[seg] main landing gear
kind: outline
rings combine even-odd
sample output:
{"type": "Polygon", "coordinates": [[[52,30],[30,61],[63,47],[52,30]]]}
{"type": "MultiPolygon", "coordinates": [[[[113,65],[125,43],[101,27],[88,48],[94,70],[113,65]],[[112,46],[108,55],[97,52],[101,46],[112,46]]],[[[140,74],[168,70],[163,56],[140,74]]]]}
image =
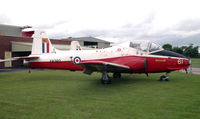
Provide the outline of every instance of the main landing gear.
{"type": "Polygon", "coordinates": [[[101,83],[104,84],[111,84],[111,80],[107,73],[107,71],[103,71],[102,74],[101,83]]]}
{"type": "Polygon", "coordinates": [[[116,72],[114,73],[113,74],[113,78],[121,78],[121,73],[116,72]]]}
{"type": "Polygon", "coordinates": [[[169,81],[168,77],[169,79],[169,72],[167,72],[166,75],[162,75],[159,80],[160,81],[169,81]]]}
{"type": "MultiPolygon", "coordinates": [[[[104,84],[111,84],[111,79],[108,75],[107,71],[103,71],[102,74],[101,83],[104,84]]],[[[113,78],[117,79],[115,78],[121,78],[121,73],[116,72],[114,73],[113,74],[113,78]]]]}

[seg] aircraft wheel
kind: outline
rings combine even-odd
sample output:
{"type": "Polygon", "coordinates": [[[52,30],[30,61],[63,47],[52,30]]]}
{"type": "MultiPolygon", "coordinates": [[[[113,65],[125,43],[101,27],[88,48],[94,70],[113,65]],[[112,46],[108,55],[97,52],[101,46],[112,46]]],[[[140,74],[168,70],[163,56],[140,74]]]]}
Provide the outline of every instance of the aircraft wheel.
{"type": "Polygon", "coordinates": [[[105,84],[105,80],[101,79],[101,83],[104,84],[105,84]]]}
{"type": "Polygon", "coordinates": [[[159,81],[164,81],[166,77],[167,76],[162,75],[164,76],[161,76],[159,81]]]}
{"type": "Polygon", "coordinates": [[[165,81],[169,81],[167,77],[165,80],[165,81]]]}
{"type": "Polygon", "coordinates": [[[103,73],[102,71],[102,75],[101,82],[103,84],[111,84],[111,80],[106,71],[104,71],[103,73]]]}
{"type": "Polygon", "coordinates": [[[104,84],[111,84],[111,79],[106,80],[102,79],[101,78],[101,83],[104,84]]]}
{"type": "Polygon", "coordinates": [[[113,78],[121,78],[121,73],[113,73],[113,78]]]}
{"type": "Polygon", "coordinates": [[[163,75],[164,76],[161,76],[159,81],[169,81],[168,78],[169,77],[167,77],[163,75]]]}

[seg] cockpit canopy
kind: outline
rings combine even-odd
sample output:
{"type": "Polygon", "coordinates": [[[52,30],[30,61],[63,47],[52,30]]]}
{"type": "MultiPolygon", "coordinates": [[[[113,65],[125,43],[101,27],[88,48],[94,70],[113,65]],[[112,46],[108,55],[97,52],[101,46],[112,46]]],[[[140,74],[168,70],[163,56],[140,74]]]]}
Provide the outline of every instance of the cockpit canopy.
{"type": "Polygon", "coordinates": [[[160,50],[162,50],[162,47],[159,45],[150,41],[145,41],[139,40],[137,41],[131,41],[129,45],[129,47],[144,51],[145,52],[152,52],[160,50]]]}
{"type": "Polygon", "coordinates": [[[153,52],[161,50],[163,50],[161,46],[157,44],[150,41],[138,40],[133,40],[135,41],[131,41],[120,44],[126,47],[130,47],[136,49],[146,52],[153,52]]]}

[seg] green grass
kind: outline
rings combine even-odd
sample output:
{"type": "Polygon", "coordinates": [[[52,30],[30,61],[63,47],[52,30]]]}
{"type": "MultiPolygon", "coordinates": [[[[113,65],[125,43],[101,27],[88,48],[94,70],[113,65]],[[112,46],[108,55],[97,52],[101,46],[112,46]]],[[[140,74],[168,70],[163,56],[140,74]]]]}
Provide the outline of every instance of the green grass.
{"type": "Polygon", "coordinates": [[[200,119],[200,75],[188,74],[177,72],[171,73],[170,82],[160,82],[155,80],[162,74],[152,74],[148,77],[142,74],[125,74],[121,80],[119,79],[114,80],[112,85],[101,85],[99,79],[101,77],[100,73],[95,73],[90,76],[86,75],[81,72],[73,72],[56,70],[58,71],[47,71],[27,73],[0,73],[0,119],[200,119]]]}
{"type": "Polygon", "coordinates": [[[200,68],[200,58],[194,58],[190,59],[192,60],[192,67],[195,68],[200,68]]]}

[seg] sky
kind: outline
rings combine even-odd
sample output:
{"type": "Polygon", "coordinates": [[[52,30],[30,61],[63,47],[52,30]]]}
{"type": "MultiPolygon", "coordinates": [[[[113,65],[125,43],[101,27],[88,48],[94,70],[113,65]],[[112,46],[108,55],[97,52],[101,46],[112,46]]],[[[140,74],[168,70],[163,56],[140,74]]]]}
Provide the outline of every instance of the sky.
{"type": "Polygon", "coordinates": [[[99,38],[113,42],[119,43],[120,42],[135,40],[150,40],[162,45],[162,44],[169,43],[175,46],[179,46],[192,44],[200,46],[200,0],[0,0],[1,4],[0,11],[0,24],[4,24],[21,26],[28,25],[33,27],[33,29],[40,29],[46,31],[50,38],[84,37],[88,37],[89,36],[99,38]]]}

